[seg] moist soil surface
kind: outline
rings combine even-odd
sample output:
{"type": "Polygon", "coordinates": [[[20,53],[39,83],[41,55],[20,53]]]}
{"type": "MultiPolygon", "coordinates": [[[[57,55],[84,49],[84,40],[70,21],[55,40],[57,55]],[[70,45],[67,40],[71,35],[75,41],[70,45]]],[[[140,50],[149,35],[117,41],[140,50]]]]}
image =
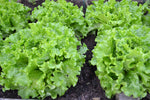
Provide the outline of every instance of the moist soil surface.
{"type": "MultiPolygon", "coordinates": [[[[81,42],[86,44],[89,50],[86,54],[86,61],[83,67],[82,68],[80,76],[78,76],[79,79],[77,85],[74,87],[69,88],[68,91],[66,91],[65,95],[61,96],[63,97],[59,97],[55,100],[95,100],[92,98],[100,98],[100,100],[115,100],[115,97],[112,97],[112,99],[108,99],[105,95],[105,93],[101,86],[100,85],[100,81],[97,77],[94,72],[95,72],[96,68],[95,66],[91,66],[89,63],[89,61],[92,57],[92,50],[96,44],[95,39],[96,36],[92,35],[88,35],[88,36],[84,38],[81,42]]],[[[4,92],[2,92],[2,88],[0,85],[0,98],[14,98],[18,99],[21,98],[21,97],[17,95],[17,90],[11,90],[4,92]]],[[[39,5],[41,5],[44,0],[37,0],[36,3],[36,4],[29,3],[27,0],[21,0],[21,3],[28,7],[32,8],[32,10],[39,5]]],[[[68,2],[72,2],[75,4],[73,5],[78,5],[80,8],[83,4],[83,0],[65,0],[68,2]]],[[[150,100],[150,95],[148,94],[145,98],[141,99],[144,100],[150,100]]],[[[52,100],[51,97],[46,97],[45,100],[52,100]]],[[[92,4],[92,2],[90,2],[94,0],[88,0],[88,4],[92,4]]],[[[136,0],[141,3],[144,1],[142,0],[136,0]]],[[[0,70],[1,72],[1,68],[0,70]]]]}

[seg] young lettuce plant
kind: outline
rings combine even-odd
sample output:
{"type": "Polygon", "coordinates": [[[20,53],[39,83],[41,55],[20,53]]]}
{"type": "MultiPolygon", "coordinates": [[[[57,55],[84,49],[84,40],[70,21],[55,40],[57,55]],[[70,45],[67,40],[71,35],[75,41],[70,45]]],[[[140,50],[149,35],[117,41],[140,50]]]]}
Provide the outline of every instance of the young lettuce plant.
{"type": "Polygon", "coordinates": [[[133,96],[134,98],[139,97],[141,98],[146,96],[147,92],[149,92],[150,94],[150,40],[150,28],[146,26],[136,25],[132,25],[129,29],[120,27],[119,28],[115,28],[108,30],[98,31],[98,35],[96,38],[97,45],[95,47],[93,51],[93,57],[90,64],[98,66],[97,67],[97,69],[96,74],[100,80],[101,85],[105,91],[107,97],[110,98],[114,95],[122,92],[126,95],[129,96],[133,96]]]}
{"type": "Polygon", "coordinates": [[[89,32],[93,30],[99,29],[103,30],[104,29],[109,29],[117,27],[127,27],[127,28],[131,27],[131,25],[135,24],[142,25],[142,17],[144,14],[144,9],[149,5],[146,3],[142,5],[140,3],[138,7],[138,2],[134,2],[130,0],[123,0],[119,2],[118,2],[115,0],[108,0],[108,2],[103,2],[106,0],[98,0],[93,2],[93,5],[88,6],[86,12],[86,21],[88,25],[89,32]]]}
{"type": "Polygon", "coordinates": [[[30,18],[30,16],[28,12],[30,11],[30,8],[23,6],[23,4],[17,3],[13,1],[9,2],[9,0],[0,0],[0,33],[2,33],[3,38],[5,38],[11,34],[12,34],[19,31],[20,30],[28,26],[28,21],[30,18]]]}
{"type": "Polygon", "coordinates": [[[74,4],[70,2],[66,2],[66,0],[57,0],[56,2],[52,0],[50,1],[51,0],[47,0],[41,5],[43,6],[38,6],[38,8],[35,8],[32,13],[33,20],[34,19],[38,21],[42,21],[45,25],[48,23],[56,22],[60,22],[64,25],[74,30],[76,34],[76,35],[78,38],[83,37],[87,35],[86,33],[87,31],[86,32],[87,27],[86,29],[86,25],[83,15],[84,17],[83,11],[82,13],[82,8],[77,8],[79,7],[72,5],[74,4]]]}
{"type": "Polygon", "coordinates": [[[30,29],[25,29],[17,33],[11,35],[7,38],[5,39],[3,48],[2,49],[0,55],[0,65],[2,69],[2,71],[0,75],[0,85],[4,86],[3,91],[8,90],[12,89],[12,90],[16,89],[18,90],[18,94],[23,98],[28,98],[32,97],[33,98],[37,97],[39,98],[43,98],[47,96],[51,96],[54,100],[57,96],[57,95],[62,96],[69,87],[74,86],[75,86],[78,80],[77,75],[79,75],[84,62],[85,62],[85,58],[84,60],[85,55],[83,55],[86,51],[86,45],[82,46],[80,42],[79,42],[75,36],[75,32],[60,23],[48,23],[44,26],[43,27],[43,23],[37,22],[38,23],[34,23],[30,24],[30,29]],[[76,46],[81,46],[81,47],[78,51],[76,46]]]}

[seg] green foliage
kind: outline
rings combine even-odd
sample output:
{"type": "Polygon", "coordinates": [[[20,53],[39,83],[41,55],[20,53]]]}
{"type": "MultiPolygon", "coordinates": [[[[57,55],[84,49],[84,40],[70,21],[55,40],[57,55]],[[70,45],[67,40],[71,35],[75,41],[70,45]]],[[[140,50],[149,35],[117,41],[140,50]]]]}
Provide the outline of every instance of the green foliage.
{"type": "MultiPolygon", "coordinates": [[[[117,93],[124,92],[128,96],[138,97],[142,98],[149,92],[150,94],[150,45],[150,10],[148,6],[148,2],[143,5],[133,2],[130,0],[122,0],[121,2],[117,2],[114,0],[109,0],[108,2],[104,2],[104,0],[95,1],[94,4],[87,7],[87,11],[84,20],[82,9],[64,0],[57,0],[55,3],[54,0],[46,0],[42,5],[34,9],[31,16],[29,14],[30,9],[18,3],[14,2],[15,0],[8,2],[10,0],[0,0],[0,65],[2,69],[0,73],[0,85],[4,86],[3,90],[17,89],[19,95],[23,98],[28,98],[33,97],[44,98],[48,95],[55,99],[58,95],[62,96],[69,87],[75,86],[78,80],[77,75],[79,75],[84,62],[85,62],[85,56],[83,55],[87,49],[85,45],[81,46],[81,43],[77,40],[86,36],[89,31],[98,30],[96,40],[97,44],[93,51],[93,57],[90,64],[97,66],[96,74],[101,81],[101,85],[105,90],[106,95],[110,98],[117,93]],[[29,25],[27,20],[31,19],[36,22],[29,25]],[[146,10],[148,12],[145,16],[146,10]],[[76,48],[80,46],[80,49],[76,48]]],[[[29,0],[29,2],[33,2],[37,0],[29,0]]]]}
{"type": "Polygon", "coordinates": [[[2,33],[0,33],[0,53],[1,51],[1,50],[3,43],[2,33]]]}
{"type": "Polygon", "coordinates": [[[78,38],[83,37],[87,35],[86,32],[86,23],[83,21],[85,21],[83,15],[84,15],[82,11],[82,8],[78,8],[77,6],[73,6],[73,3],[67,2],[64,0],[57,0],[56,2],[52,0],[52,1],[47,0],[41,5],[43,6],[38,6],[40,7],[34,9],[32,13],[33,20],[34,19],[35,19],[43,23],[44,24],[50,23],[53,22],[59,22],[64,23],[62,24],[74,30],[76,34],[77,37],[78,35],[78,38]]]}
{"type": "Polygon", "coordinates": [[[150,13],[148,13],[148,14],[142,17],[143,23],[144,24],[148,26],[150,26],[150,13]]]}
{"type": "Polygon", "coordinates": [[[93,51],[93,57],[91,61],[92,64],[97,66],[97,69],[96,74],[101,81],[101,84],[104,89],[106,94],[109,98],[117,93],[123,92],[126,94],[125,95],[129,96],[133,95],[133,97],[145,97],[148,91],[149,93],[150,91],[150,76],[149,78],[150,72],[150,28],[143,26],[134,25],[130,27],[132,28],[127,29],[123,28],[115,28],[111,30],[105,30],[98,33],[99,34],[96,38],[97,45],[95,47],[93,51]]]}
{"type": "Polygon", "coordinates": [[[97,67],[97,69],[96,74],[100,80],[102,87],[103,87],[108,98],[110,98],[114,95],[122,92],[126,95],[128,96],[139,97],[141,98],[146,96],[147,92],[150,92],[150,76],[150,41],[149,43],[150,37],[150,28],[147,26],[143,25],[143,16],[148,6],[146,2],[146,4],[137,6],[137,2],[133,2],[130,0],[122,0],[121,2],[117,2],[114,0],[108,0],[110,1],[104,3],[104,0],[100,0],[93,3],[95,4],[87,7],[86,20],[90,28],[88,29],[98,29],[98,31],[96,39],[97,44],[94,49],[93,52],[93,57],[90,64],[98,66],[97,67]]]}
{"type": "Polygon", "coordinates": [[[150,26],[150,13],[148,13],[148,14],[142,17],[143,21],[143,25],[144,24],[148,26],[150,26]]]}
{"type": "Polygon", "coordinates": [[[142,16],[143,25],[144,24],[148,26],[150,26],[150,1],[148,0],[147,1],[148,6],[145,10],[145,15],[142,16]]]}
{"type": "Polygon", "coordinates": [[[2,69],[1,75],[0,78],[0,84],[5,87],[4,90],[14,89],[18,89],[18,94],[23,98],[36,97],[43,98],[47,96],[51,96],[51,97],[56,99],[57,95],[62,96],[68,88],[72,86],[72,85],[75,86],[78,80],[77,75],[79,75],[82,67],[85,60],[83,55],[86,51],[86,45],[82,46],[78,51],[76,47],[82,44],[77,40],[75,36],[73,31],[60,23],[50,23],[45,26],[44,27],[42,23],[37,22],[37,23],[30,24],[31,29],[25,29],[17,33],[11,35],[4,41],[4,45],[1,51],[0,56],[0,65],[2,69]]]}
{"type": "Polygon", "coordinates": [[[11,34],[17,32],[22,29],[28,26],[29,14],[28,12],[31,10],[29,8],[22,5],[22,4],[11,1],[12,2],[8,2],[8,0],[0,0],[0,33],[2,33],[3,38],[5,38],[11,34]]]}
{"type": "Polygon", "coordinates": [[[58,2],[51,1],[47,0],[40,8],[40,6],[32,12],[32,18],[39,21],[35,23],[30,24],[30,28],[27,21],[31,18],[28,12],[30,9],[20,4],[13,1],[9,2],[5,0],[1,0],[0,3],[0,48],[0,67],[2,68],[2,72],[0,72],[0,85],[4,86],[3,91],[13,89],[13,90],[17,89],[19,95],[23,98],[28,98],[32,97],[44,98],[47,96],[50,96],[55,99],[58,95],[62,96],[69,87],[75,86],[78,80],[77,75],[79,75],[84,62],[85,62],[84,55],[87,49],[85,45],[81,46],[81,44],[75,36],[74,30],[79,36],[86,36],[80,33],[85,31],[85,25],[84,21],[83,14],[79,8],[71,3],[68,3],[64,0],[58,0],[58,2]],[[80,46],[80,48],[76,49],[80,46]],[[5,40],[2,39],[5,38],[5,40]]]}
{"type": "Polygon", "coordinates": [[[104,0],[101,0],[93,2],[94,4],[87,7],[86,17],[86,21],[87,21],[89,27],[89,31],[96,29],[109,29],[117,27],[127,27],[127,28],[134,24],[142,25],[141,19],[144,12],[143,10],[147,7],[147,3],[146,3],[143,5],[139,4],[141,5],[137,6],[138,2],[134,2],[130,0],[123,0],[120,2],[115,1],[117,0],[109,0],[109,1],[104,3],[104,0]]]}

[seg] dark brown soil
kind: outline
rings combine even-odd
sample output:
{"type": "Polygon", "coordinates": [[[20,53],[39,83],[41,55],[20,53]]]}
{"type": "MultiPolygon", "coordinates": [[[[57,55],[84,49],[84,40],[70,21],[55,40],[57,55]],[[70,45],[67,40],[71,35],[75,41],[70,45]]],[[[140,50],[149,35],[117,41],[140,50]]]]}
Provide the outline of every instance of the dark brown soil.
{"type": "MultiPolygon", "coordinates": [[[[109,100],[108,97],[107,99],[103,90],[100,85],[99,80],[96,76],[94,72],[96,69],[96,67],[89,64],[89,61],[92,57],[92,50],[96,44],[94,40],[95,40],[95,36],[93,35],[88,35],[84,40],[83,38],[82,43],[85,43],[87,46],[89,50],[86,54],[87,58],[86,57],[86,62],[82,68],[82,70],[80,76],[78,76],[79,78],[79,80],[76,86],[74,87],[69,88],[68,91],[66,91],[65,95],[61,97],[59,97],[55,100],[92,100],[92,98],[97,98],[95,97],[102,98],[99,100],[109,100]]],[[[0,98],[21,98],[17,95],[17,91],[12,91],[12,90],[4,92],[2,92],[2,88],[0,85],[0,98]]],[[[38,0],[35,5],[34,5],[30,3],[26,1],[28,0],[21,0],[21,4],[22,2],[25,6],[29,6],[33,10],[34,7],[36,7],[41,4],[44,0],[38,0]]],[[[83,2],[83,0],[67,0],[65,1],[72,2],[80,7],[82,6],[83,2]]],[[[150,96],[149,95],[142,100],[150,100],[150,96]]],[[[47,100],[53,100],[49,97],[48,97],[44,99],[47,100]]],[[[94,0],[90,0],[88,2],[88,4],[90,4],[92,3],[90,2],[94,0]]],[[[114,97],[110,100],[115,100],[115,97],[114,97]]],[[[144,0],[139,0],[142,1],[144,0]]]]}

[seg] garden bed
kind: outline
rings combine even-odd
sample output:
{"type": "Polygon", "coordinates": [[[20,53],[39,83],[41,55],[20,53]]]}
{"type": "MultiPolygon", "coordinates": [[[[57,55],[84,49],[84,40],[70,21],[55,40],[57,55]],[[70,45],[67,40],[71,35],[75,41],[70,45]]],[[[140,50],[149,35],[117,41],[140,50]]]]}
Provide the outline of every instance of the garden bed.
{"type": "MultiPolygon", "coordinates": [[[[83,39],[82,38],[82,43],[85,43],[87,46],[89,50],[89,51],[86,52],[86,62],[82,68],[81,73],[78,77],[79,79],[77,85],[74,87],[69,88],[66,93],[61,97],[59,97],[55,100],[92,100],[94,98],[102,98],[99,100],[115,100],[115,97],[111,98],[113,99],[108,99],[105,95],[105,93],[101,86],[100,87],[99,80],[95,74],[96,67],[89,64],[89,60],[91,60],[92,56],[92,52],[91,52],[96,44],[95,40],[96,36],[94,35],[88,35],[88,36],[83,39]]],[[[0,98],[14,98],[16,99],[21,98],[21,97],[17,95],[17,90],[12,90],[4,92],[2,92],[2,87],[0,87],[0,98]]],[[[42,4],[41,3],[45,0],[38,0],[34,5],[26,0],[22,0],[21,3],[25,4],[24,5],[29,7],[33,9],[35,7],[42,4]]],[[[73,2],[75,5],[82,6],[82,0],[66,0],[69,2],[73,2]]],[[[143,100],[149,100],[149,95],[146,95],[148,96],[142,99],[143,100]]],[[[51,97],[46,97],[45,100],[51,100],[51,97]]],[[[91,4],[91,1],[93,0],[88,0],[88,4],[91,4]]],[[[136,0],[141,3],[144,1],[142,0],[136,0]]]]}

